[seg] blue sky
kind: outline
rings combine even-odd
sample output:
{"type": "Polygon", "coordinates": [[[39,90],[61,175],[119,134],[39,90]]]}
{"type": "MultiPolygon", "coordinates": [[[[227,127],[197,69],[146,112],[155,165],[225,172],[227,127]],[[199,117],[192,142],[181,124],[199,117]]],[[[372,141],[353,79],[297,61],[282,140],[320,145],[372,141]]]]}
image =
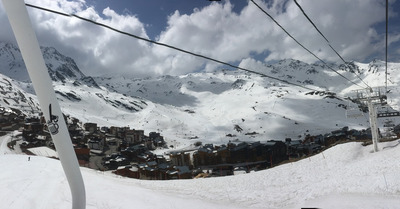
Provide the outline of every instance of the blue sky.
{"type": "MultiPolygon", "coordinates": [[[[150,38],[154,39],[167,26],[167,17],[172,14],[177,10],[182,14],[191,14],[195,8],[202,8],[211,4],[213,1],[203,0],[136,0],[88,0],[87,2],[89,5],[93,5],[96,9],[101,10],[107,7],[109,7],[114,10],[121,14],[125,13],[130,14],[135,14],[143,22],[147,24],[146,29],[150,37],[150,38]]],[[[244,6],[248,4],[246,0],[236,0],[230,2],[234,5],[233,12],[239,13],[244,6]]]]}
{"type": "MultiPolygon", "coordinates": [[[[317,61],[314,57],[305,51],[292,40],[249,0],[223,0],[219,2],[211,2],[207,0],[134,0],[127,1],[117,0],[25,0],[29,3],[63,12],[76,14],[134,34],[227,62],[241,65],[242,61],[252,59],[262,62],[269,62],[290,58],[312,63],[317,61]]],[[[73,58],[84,73],[90,75],[110,74],[117,71],[121,74],[133,74],[138,76],[179,75],[199,71],[213,71],[224,66],[178,52],[121,35],[109,30],[83,22],[75,18],[68,18],[29,8],[30,16],[41,45],[55,47],[62,53],[73,58]]],[[[344,59],[348,61],[369,62],[374,59],[384,60],[385,14],[385,0],[298,0],[299,3],[344,59]]],[[[256,2],[268,12],[300,42],[324,61],[341,63],[341,61],[303,15],[292,0],[256,0],[256,2]]],[[[390,0],[389,39],[389,61],[400,62],[400,0],[390,0]]],[[[0,41],[14,41],[12,32],[1,4],[0,5],[0,23],[3,27],[0,31],[0,41]]]]}

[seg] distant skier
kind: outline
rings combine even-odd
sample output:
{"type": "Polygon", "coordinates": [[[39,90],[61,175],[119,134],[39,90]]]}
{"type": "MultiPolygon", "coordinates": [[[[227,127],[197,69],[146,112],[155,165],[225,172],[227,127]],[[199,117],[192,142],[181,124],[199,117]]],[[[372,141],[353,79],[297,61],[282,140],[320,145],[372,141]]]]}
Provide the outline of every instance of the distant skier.
{"type": "Polygon", "coordinates": [[[28,157],[28,161],[30,161],[30,157],[28,157]]]}

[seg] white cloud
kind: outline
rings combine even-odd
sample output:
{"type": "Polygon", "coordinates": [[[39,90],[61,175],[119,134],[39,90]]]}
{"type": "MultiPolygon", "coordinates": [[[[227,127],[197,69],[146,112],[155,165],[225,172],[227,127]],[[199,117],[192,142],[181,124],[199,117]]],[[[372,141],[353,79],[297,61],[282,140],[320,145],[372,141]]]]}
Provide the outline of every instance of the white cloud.
{"type": "MultiPolygon", "coordinates": [[[[74,58],[84,73],[91,75],[101,74],[128,73],[140,76],[167,74],[182,74],[204,69],[209,71],[220,65],[211,62],[163,47],[150,44],[80,20],[76,18],[69,18],[29,8],[29,11],[37,32],[40,44],[47,46],[54,46],[63,53],[74,58]]],[[[215,2],[206,7],[199,9],[194,9],[192,14],[181,14],[177,11],[168,17],[168,27],[158,35],[158,41],[227,62],[237,62],[248,57],[252,54],[266,54],[264,58],[268,61],[289,58],[297,59],[307,62],[313,62],[317,61],[313,56],[309,54],[292,40],[250,1],[248,5],[238,14],[233,11],[234,4],[227,1],[221,4],[215,2]]],[[[335,1],[325,0],[298,0],[299,3],[340,54],[347,60],[353,60],[362,61],[383,48],[382,34],[377,33],[373,26],[384,21],[385,17],[384,5],[375,0],[339,0],[335,1]]],[[[339,61],[338,57],[332,52],[323,39],[305,18],[293,1],[282,0],[270,1],[264,3],[259,0],[255,1],[269,12],[277,21],[299,41],[322,59],[330,61],[339,61]]],[[[31,0],[32,4],[68,13],[73,13],[136,35],[148,38],[145,28],[146,23],[142,23],[135,15],[127,14],[119,14],[109,8],[104,9],[101,13],[92,7],[88,7],[84,0],[75,1],[59,0],[31,0]]],[[[9,41],[13,39],[3,8],[0,5],[0,24],[5,25],[5,30],[0,30],[0,40],[9,41]]],[[[393,42],[398,42],[398,36],[393,36],[393,42]]]]}

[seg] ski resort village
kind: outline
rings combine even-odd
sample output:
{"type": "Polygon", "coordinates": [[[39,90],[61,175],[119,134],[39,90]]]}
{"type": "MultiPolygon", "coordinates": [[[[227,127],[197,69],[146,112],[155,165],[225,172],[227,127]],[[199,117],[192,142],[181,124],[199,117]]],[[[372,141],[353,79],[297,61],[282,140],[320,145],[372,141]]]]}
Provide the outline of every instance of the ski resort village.
{"type": "MultiPolygon", "coordinates": [[[[253,142],[243,142],[235,139],[235,135],[227,135],[233,139],[227,144],[204,144],[200,141],[195,142],[192,147],[184,149],[174,149],[173,145],[168,146],[163,136],[156,132],[150,132],[148,136],[144,135],[144,130],[135,130],[128,127],[97,127],[96,123],[82,123],[76,118],[65,117],[75,152],[81,166],[103,171],[109,170],[116,174],[133,178],[152,180],[187,179],[191,178],[233,175],[237,173],[248,173],[252,171],[257,171],[310,156],[339,143],[354,141],[362,142],[367,146],[371,140],[371,132],[367,130],[351,130],[347,127],[322,135],[312,136],[308,134],[305,138],[292,140],[291,138],[253,142]]],[[[18,150],[28,155],[35,155],[58,158],[55,148],[43,117],[30,118],[20,114],[21,112],[3,108],[1,115],[1,130],[14,133],[6,145],[12,150],[18,150]]],[[[400,126],[396,126],[393,133],[400,135],[400,126]]],[[[237,132],[241,131],[239,126],[236,126],[237,132]]],[[[257,133],[245,133],[251,135],[257,133]]],[[[397,139],[397,135],[391,139],[397,139]]]]}
{"type": "Polygon", "coordinates": [[[81,209],[135,208],[144,209],[233,209],[237,208],[274,209],[327,208],[398,209],[400,205],[400,31],[399,0],[330,1],[326,0],[251,0],[243,1],[223,0],[171,1],[24,0],[0,0],[0,160],[0,208],[81,209]]]}

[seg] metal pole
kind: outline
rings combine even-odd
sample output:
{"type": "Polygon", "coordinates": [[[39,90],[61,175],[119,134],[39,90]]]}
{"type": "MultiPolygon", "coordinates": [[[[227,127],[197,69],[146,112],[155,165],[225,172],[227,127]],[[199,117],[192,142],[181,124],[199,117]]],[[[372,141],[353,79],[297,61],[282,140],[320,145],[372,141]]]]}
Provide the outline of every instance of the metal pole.
{"type": "Polygon", "coordinates": [[[50,132],[71,190],[72,198],[72,209],[84,209],[86,205],[85,189],[83,180],[78,163],[67,128],[64,118],[58,103],[56,97],[41,51],[26,8],[23,0],[2,0],[5,9],[25,63],[30,77],[32,81],[41,109],[45,117],[50,132]]]}
{"type": "Polygon", "coordinates": [[[371,129],[372,139],[374,150],[374,152],[378,152],[378,135],[377,120],[377,116],[375,106],[372,101],[371,98],[368,98],[367,102],[368,104],[369,113],[370,125],[371,129]]]}

